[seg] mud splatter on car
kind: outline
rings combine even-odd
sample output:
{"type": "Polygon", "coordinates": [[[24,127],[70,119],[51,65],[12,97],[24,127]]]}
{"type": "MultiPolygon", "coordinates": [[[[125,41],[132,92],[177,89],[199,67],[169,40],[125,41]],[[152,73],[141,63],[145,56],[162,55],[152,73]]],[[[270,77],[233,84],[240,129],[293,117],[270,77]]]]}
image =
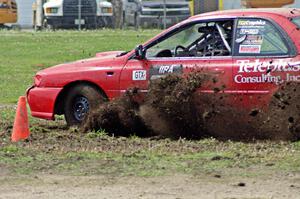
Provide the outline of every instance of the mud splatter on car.
{"type": "Polygon", "coordinates": [[[300,138],[300,104],[299,100],[300,94],[300,89],[298,83],[288,83],[281,85],[279,89],[273,96],[270,104],[265,110],[261,108],[249,110],[230,106],[227,98],[228,94],[223,93],[222,88],[215,88],[216,95],[207,94],[200,92],[199,89],[204,81],[210,81],[215,83],[214,79],[200,73],[194,72],[185,77],[177,75],[169,75],[164,78],[153,81],[150,87],[149,92],[143,101],[134,100],[139,96],[138,90],[133,91],[129,90],[124,97],[108,102],[101,106],[88,117],[87,121],[83,127],[84,131],[103,129],[111,134],[120,135],[126,135],[133,134],[147,136],[156,135],[175,138],[181,137],[192,138],[200,138],[206,136],[212,136],[221,139],[246,140],[260,139],[283,140],[296,140],[300,138]]]}

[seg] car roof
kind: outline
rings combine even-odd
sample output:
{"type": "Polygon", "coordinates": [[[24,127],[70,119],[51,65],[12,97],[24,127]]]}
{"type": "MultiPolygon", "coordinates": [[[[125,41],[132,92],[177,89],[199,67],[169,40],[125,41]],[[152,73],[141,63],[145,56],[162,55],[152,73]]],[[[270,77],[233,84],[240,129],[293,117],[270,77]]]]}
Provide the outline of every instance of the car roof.
{"type": "Polygon", "coordinates": [[[208,18],[212,17],[213,18],[217,17],[220,18],[228,17],[249,16],[256,16],[263,15],[261,16],[271,15],[276,16],[291,17],[295,17],[300,16],[300,9],[294,8],[257,8],[255,9],[241,9],[231,10],[217,11],[205,13],[197,15],[191,17],[191,19],[204,18],[202,17],[208,18]]]}

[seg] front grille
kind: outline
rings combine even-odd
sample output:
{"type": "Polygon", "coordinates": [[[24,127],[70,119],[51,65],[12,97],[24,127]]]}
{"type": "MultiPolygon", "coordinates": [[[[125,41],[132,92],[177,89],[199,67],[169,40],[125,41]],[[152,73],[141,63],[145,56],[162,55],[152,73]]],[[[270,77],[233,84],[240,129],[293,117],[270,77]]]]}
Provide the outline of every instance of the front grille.
{"type": "MultiPolygon", "coordinates": [[[[96,2],[95,0],[81,0],[81,15],[82,17],[91,16],[95,16],[97,11],[97,7],[96,2]]],[[[74,16],[78,17],[79,8],[78,5],[79,4],[79,0],[64,0],[63,7],[64,16],[74,16]]]]}

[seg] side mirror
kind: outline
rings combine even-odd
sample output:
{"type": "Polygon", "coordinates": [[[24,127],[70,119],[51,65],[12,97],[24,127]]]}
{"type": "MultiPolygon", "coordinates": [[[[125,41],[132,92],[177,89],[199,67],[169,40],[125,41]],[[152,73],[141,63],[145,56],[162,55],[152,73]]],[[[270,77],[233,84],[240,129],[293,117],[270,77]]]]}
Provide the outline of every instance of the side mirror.
{"type": "Polygon", "coordinates": [[[141,60],[145,58],[145,51],[143,46],[141,45],[140,45],[136,47],[135,52],[135,58],[139,60],[141,60]]]}

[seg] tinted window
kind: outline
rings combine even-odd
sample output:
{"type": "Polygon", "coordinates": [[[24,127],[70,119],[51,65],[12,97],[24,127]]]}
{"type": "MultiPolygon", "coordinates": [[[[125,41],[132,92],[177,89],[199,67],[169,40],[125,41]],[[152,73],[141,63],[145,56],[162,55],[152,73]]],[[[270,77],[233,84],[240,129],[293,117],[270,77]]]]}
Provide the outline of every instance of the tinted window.
{"type": "Polygon", "coordinates": [[[237,25],[235,44],[235,55],[252,55],[256,56],[261,55],[286,55],[288,52],[288,48],[285,43],[281,34],[278,29],[274,27],[271,23],[265,20],[261,19],[239,19],[237,25]]]}

